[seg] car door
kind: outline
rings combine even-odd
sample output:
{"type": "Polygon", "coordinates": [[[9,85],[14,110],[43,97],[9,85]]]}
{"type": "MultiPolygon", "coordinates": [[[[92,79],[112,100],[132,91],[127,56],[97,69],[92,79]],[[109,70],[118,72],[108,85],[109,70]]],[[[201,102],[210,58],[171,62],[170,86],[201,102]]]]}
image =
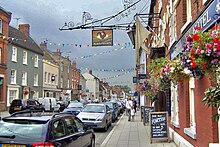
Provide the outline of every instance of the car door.
{"type": "Polygon", "coordinates": [[[75,123],[74,118],[70,116],[66,116],[65,118],[64,116],[65,125],[66,123],[67,135],[68,133],[66,141],[69,142],[68,147],[72,147],[76,146],[77,147],[81,147],[82,145],[82,141],[81,134],[82,136],[81,132],[79,132],[75,123]]]}
{"type": "Polygon", "coordinates": [[[88,129],[88,127],[86,127],[76,116],[74,119],[78,132],[81,134],[81,138],[82,142],[81,145],[82,147],[86,147],[90,144],[91,140],[92,134],[88,129]]]}
{"type": "Polygon", "coordinates": [[[108,122],[109,122],[113,121],[111,120],[112,116],[110,109],[108,105],[106,105],[106,113],[108,122]]]}

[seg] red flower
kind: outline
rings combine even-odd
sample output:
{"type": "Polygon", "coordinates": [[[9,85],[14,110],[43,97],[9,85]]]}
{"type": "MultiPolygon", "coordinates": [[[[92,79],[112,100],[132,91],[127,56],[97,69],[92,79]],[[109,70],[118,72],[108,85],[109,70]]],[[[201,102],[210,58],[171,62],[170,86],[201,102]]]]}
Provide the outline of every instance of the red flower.
{"type": "Polygon", "coordinates": [[[197,34],[193,34],[192,37],[192,39],[196,41],[200,39],[199,35],[197,34]]]}
{"type": "Polygon", "coordinates": [[[208,43],[206,45],[207,50],[208,49],[212,49],[213,47],[213,45],[208,43]]]}
{"type": "Polygon", "coordinates": [[[202,29],[201,28],[200,26],[195,26],[194,29],[198,31],[202,29]]]}
{"type": "Polygon", "coordinates": [[[204,69],[206,69],[206,62],[203,62],[202,67],[204,69]]]}
{"type": "Polygon", "coordinates": [[[191,54],[194,54],[195,52],[196,51],[192,48],[191,50],[191,54]]]}
{"type": "Polygon", "coordinates": [[[191,63],[191,67],[194,68],[196,68],[196,62],[192,61],[191,63]]]}
{"type": "Polygon", "coordinates": [[[220,45],[219,43],[216,47],[219,52],[220,50],[220,45]]]}
{"type": "Polygon", "coordinates": [[[200,48],[199,50],[198,48],[196,51],[196,54],[200,54],[201,52],[200,48]]]}
{"type": "Polygon", "coordinates": [[[216,25],[211,29],[214,30],[218,30],[218,26],[216,25]]]}
{"type": "Polygon", "coordinates": [[[212,41],[214,43],[218,43],[219,42],[219,38],[213,38],[212,41]]]}

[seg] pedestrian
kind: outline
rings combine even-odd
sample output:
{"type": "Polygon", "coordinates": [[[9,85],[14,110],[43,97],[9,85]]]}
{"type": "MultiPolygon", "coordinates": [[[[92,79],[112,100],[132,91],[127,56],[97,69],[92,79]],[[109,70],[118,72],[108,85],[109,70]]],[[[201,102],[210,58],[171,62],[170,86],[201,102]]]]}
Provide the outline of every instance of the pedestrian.
{"type": "Polygon", "coordinates": [[[133,103],[131,99],[132,98],[129,98],[126,103],[126,107],[128,114],[128,121],[132,120],[131,119],[131,107],[133,107],[133,103]]]}
{"type": "Polygon", "coordinates": [[[131,108],[131,117],[133,122],[134,122],[135,112],[135,110],[133,106],[131,108]]]}
{"type": "Polygon", "coordinates": [[[137,111],[137,103],[135,99],[134,98],[133,103],[135,114],[137,111]]]}

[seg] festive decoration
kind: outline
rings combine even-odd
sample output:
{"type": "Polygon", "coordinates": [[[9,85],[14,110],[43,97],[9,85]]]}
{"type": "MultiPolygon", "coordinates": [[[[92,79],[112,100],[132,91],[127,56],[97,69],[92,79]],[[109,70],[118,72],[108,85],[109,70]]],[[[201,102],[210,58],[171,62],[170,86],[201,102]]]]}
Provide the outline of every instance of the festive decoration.
{"type": "Polygon", "coordinates": [[[125,69],[96,69],[86,68],[82,68],[82,67],[79,69],[84,70],[90,70],[94,71],[107,72],[120,72],[133,71],[135,70],[135,68],[125,69]]]}

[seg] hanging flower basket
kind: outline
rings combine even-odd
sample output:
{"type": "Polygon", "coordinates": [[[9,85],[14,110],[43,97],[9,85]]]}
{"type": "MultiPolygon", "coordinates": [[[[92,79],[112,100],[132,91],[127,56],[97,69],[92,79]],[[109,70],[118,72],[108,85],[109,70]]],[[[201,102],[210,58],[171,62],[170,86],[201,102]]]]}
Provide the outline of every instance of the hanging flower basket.
{"type": "Polygon", "coordinates": [[[28,95],[29,93],[29,91],[24,91],[23,93],[24,95],[28,95]]]}

